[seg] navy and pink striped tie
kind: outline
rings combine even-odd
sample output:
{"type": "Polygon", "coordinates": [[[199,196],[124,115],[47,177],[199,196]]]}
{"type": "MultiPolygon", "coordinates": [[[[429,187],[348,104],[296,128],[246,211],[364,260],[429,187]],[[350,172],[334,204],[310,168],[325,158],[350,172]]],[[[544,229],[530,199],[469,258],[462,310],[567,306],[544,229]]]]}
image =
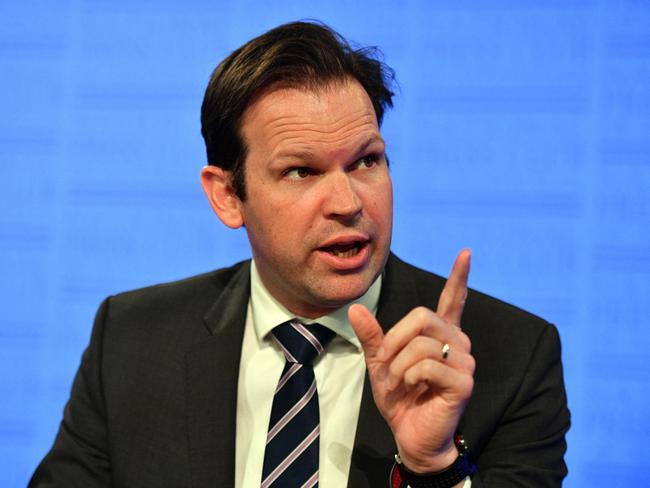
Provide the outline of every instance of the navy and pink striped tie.
{"type": "Polygon", "coordinates": [[[292,320],[273,329],[272,333],[284,352],[286,362],[274,395],[264,459],[261,488],[309,488],[318,486],[319,444],[319,412],[318,397],[312,363],[334,336],[334,332],[319,324],[303,324],[296,320],[292,320]]]}

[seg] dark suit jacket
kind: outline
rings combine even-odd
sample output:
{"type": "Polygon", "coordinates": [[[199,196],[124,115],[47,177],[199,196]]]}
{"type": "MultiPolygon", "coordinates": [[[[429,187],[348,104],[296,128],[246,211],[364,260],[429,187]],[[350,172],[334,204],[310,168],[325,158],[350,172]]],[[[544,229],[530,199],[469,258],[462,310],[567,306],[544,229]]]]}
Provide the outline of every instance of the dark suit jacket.
{"type": "MultiPolygon", "coordinates": [[[[229,487],[234,485],[236,399],[240,354],[249,290],[249,262],[182,281],[125,293],[106,300],[99,309],[89,345],[84,354],[55,443],[34,474],[30,487],[183,487],[206,488],[229,487]]],[[[474,392],[459,426],[477,462],[478,472],[473,478],[473,487],[559,486],[566,470],[563,458],[569,419],[562,376],[559,338],[555,328],[537,317],[474,291],[470,291],[461,325],[471,339],[477,364],[474,392]]],[[[386,487],[395,447],[391,433],[377,410],[366,378],[348,483],[350,487],[386,487]]],[[[445,279],[413,267],[391,255],[386,268],[377,316],[386,331],[417,305],[435,309],[445,279]]]]}

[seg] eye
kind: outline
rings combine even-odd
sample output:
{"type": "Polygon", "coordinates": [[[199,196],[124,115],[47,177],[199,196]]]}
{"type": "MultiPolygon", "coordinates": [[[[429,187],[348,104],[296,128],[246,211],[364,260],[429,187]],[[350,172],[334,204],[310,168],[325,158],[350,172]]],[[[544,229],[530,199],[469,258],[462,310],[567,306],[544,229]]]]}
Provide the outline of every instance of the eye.
{"type": "Polygon", "coordinates": [[[284,172],[284,176],[292,180],[300,180],[304,179],[313,174],[313,171],[306,167],[294,167],[296,168],[291,168],[284,172]]]}
{"type": "Polygon", "coordinates": [[[378,157],[375,155],[368,155],[361,158],[354,163],[353,169],[370,169],[378,164],[378,157]]]}

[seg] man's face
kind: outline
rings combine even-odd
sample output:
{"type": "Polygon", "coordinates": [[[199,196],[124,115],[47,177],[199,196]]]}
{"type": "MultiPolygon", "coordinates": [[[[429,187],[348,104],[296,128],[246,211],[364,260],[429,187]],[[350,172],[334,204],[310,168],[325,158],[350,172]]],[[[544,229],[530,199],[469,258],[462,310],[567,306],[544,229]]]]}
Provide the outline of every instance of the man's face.
{"type": "Polygon", "coordinates": [[[241,131],[248,148],[245,166],[247,200],[238,204],[262,281],[275,298],[296,315],[316,317],[340,307],[364,294],[383,268],[389,253],[392,225],[392,186],[385,156],[385,146],[380,134],[373,106],[365,91],[357,81],[341,81],[313,91],[306,89],[275,89],[261,96],[244,113],[241,131]]]}

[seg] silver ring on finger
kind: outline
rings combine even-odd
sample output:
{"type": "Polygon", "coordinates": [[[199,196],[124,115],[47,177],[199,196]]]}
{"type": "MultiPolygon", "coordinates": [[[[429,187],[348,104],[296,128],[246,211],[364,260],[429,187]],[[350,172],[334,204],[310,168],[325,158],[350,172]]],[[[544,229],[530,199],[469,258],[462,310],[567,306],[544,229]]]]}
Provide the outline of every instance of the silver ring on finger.
{"type": "Polygon", "coordinates": [[[448,343],[444,343],[441,350],[442,354],[442,359],[445,360],[448,358],[450,351],[450,346],[448,343]]]}

